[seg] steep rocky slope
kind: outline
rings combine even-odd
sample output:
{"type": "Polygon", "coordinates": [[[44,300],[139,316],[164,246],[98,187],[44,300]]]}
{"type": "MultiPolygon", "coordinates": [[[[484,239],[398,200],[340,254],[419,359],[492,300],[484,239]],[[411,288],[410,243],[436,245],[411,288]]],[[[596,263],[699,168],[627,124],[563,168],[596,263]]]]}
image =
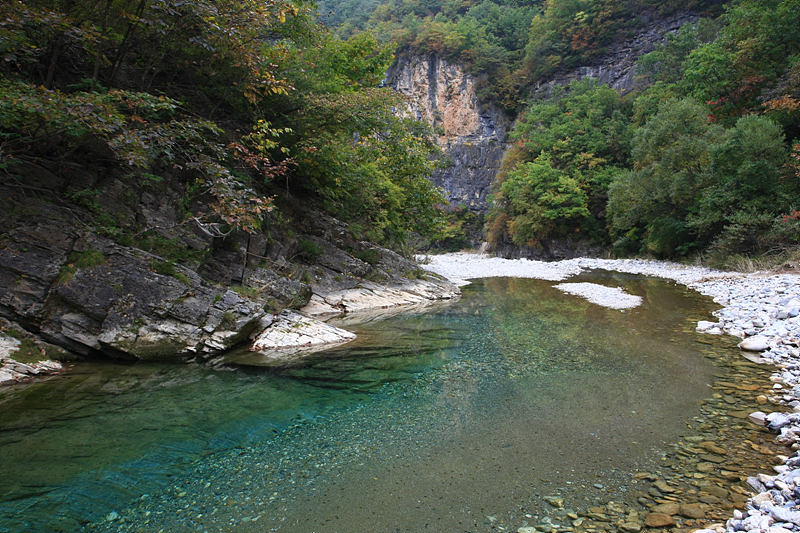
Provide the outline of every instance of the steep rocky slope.
{"type": "MultiPolygon", "coordinates": [[[[439,134],[438,140],[453,165],[436,171],[432,178],[433,182],[443,189],[452,206],[464,206],[475,212],[484,213],[489,209],[487,199],[492,182],[500,167],[512,126],[512,119],[499,109],[489,103],[479,101],[475,93],[476,79],[465,66],[435,55],[417,55],[406,53],[399,56],[387,75],[387,84],[410,98],[407,113],[432,125],[439,134]]],[[[608,52],[589,65],[557,74],[549,79],[539,80],[531,90],[533,98],[545,98],[550,97],[554,88],[587,77],[596,79],[623,93],[633,90],[637,83],[635,65],[639,57],[652,51],[669,33],[676,32],[683,24],[697,22],[698,16],[693,13],[681,13],[667,17],[641,15],[643,26],[632,35],[615,43],[608,52]]]]}
{"type": "Polygon", "coordinates": [[[667,34],[674,33],[685,23],[697,23],[698,15],[694,13],[679,13],[668,17],[660,17],[652,14],[640,16],[643,26],[630,37],[613,44],[607,53],[592,63],[567,72],[562,72],[548,79],[537,81],[532,95],[536,98],[545,98],[550,97],[555,87],[565,85],[575,80],[586,78],[596,79],[621,93],[629,92],[637,87],[636,70],[636,60],[643,55],[653,51],[657,45],[663,42],[667,34]]]}
{"type": "Polygon", "coordinates": [[[437,170],[432,177],[433,182],[443,189],[452,206],[462,205],[475,212],[484,212],[488,209],[487,198],[492,180],[498,171],[504,151],[507,132],[510,126],[510,120],[504,113],[492,105],[480,102],[475,93],[476,80],[463,66],[434,55],[421,56],[401,55],[387,75],[387,83],[397,91],[409,97],[407,113],[432,125],[439,135],[438,141],[452,162],[451,166],[437,170]]]}
{"type": "Polygon", "coordinates": [[[270,327],[283,308],[301,309],[312,301],[314,314],[339,313],[372,306],[382,307],[457,296],[458,290],[446,281],[423,274],[416,264],[388,250],[355,239],[346,225],[317,211],[296,209],[289,224],[275,225],[268,234],[241,232],[218,238],[196,221],[183,221],[180,210],[187,193],[179,184],[167,181],[148,187],[108,170],[73,167],[47,168],[31,162],[12,166],[0,182],[0,192],[5,208],[0,214],[0,316],[38,335],[39,348],[62,359],[70,355],[56,347],[66,348],[74,356],[105,356],[133,360],[169,360],[204,359],[250,340],[270,327]]]}

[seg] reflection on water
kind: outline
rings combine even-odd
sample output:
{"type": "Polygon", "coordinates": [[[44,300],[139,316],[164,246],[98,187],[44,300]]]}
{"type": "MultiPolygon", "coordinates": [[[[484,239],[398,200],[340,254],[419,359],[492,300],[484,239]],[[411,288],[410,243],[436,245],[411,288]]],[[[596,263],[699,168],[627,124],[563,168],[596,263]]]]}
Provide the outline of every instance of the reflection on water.
{"type": "Polygon", "coordinates": [[[488,515],[518,527],[525,514],[537,514],[543,495],[553,488],[575,488],[574,499],[591,503],[591,493],[580,485],[599,483],[608,489],[623,490],[625,476],[665,443],[675,440],[707,394],[713,366],[698,353],[694,323],[709,316],[712,303],[663,281],[613,274],[597,274],[579,279],[617,286],[644,298],[644,306],[628,311],[608,310],[553,289],[550,282],[496,278],[465,287],[463,300],[423,316],[402,314],[387,320],[352,325],[360,339],[333,350],[310,355],[300,363],[217,372],[198,365],[180,366],[84,364],[48,381],[0,393],[0,531],[73,531],[85,525],[96,531],[408,531],[484,531],[495,525],[488,515]]]}

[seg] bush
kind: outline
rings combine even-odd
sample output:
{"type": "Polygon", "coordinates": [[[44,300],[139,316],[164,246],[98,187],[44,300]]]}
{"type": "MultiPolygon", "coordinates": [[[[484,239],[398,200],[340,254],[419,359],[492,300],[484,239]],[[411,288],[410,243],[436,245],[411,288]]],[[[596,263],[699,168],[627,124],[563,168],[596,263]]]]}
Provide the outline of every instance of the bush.
{"type": "Polygon", "coordinates": [[[313,263],[317,261],[321,257],[325,249],[309,240],[300,240],[298,243],[299,251],[299,255],[308,262],[313,263]]]}
{"type": "Polygon", "coordinates": [[[367,250],[353,252],[352,255],[357,258],[375,267],[380,259],[380,252],[375,249],[365,249],[367,250]]]}

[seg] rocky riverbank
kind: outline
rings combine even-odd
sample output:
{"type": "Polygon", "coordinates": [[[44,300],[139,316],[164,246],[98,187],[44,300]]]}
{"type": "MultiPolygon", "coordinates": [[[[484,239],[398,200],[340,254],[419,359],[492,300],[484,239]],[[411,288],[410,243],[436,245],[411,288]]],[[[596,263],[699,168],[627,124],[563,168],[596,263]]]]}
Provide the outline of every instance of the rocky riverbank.
{"type": "MultiPolygon", "coordinates": [[[[783,533],[800,530],[800,384],[800,276],[789,274],[719,272],[707,268],[644,260],[575,259],[551,263],[522,260],[508,260],[473,254],[460,253],[427,258],[427,268],[461,285],[471,278],[496,277],[523,277],[557,281],[563,281],[585,270],[598,269],[667,278],[710,297],[723,307],[714,313],[718,322],[699,321],[697,331],[714,335],[730,334],[743,339],[739,345],[743,358],[756,363],[775,365],[770,380],[773,384],[769,392],[749,383],[727,383],[720,385],[723,391],[756,394],[755,403],[771,407],[769,415],[759,411],[748,412],[751,424],[765,426],[776,436],[773,441],[786,449],[772,472],[748,476],[745,481],[753,491],[746,503],[731,498],[732,517],[725,522],[708,523],[698,522],[701,527],[691,527],[692,522],[686,522],[683,529],[698,529],[704,533],[738,532],[783,533]]],[[[697,504],[682,504],[667,497],[664,503],[649,505],[649,512],[644,516],[619,509],[617,530],[631,533],[647,528],[676,528],[676,519],[708,518],[697,504]]],[[[608,291],[608,287],[561,283],[562,290],[588,299],[594,303],[614,308],[630,307],[630,295],[608,291]],[[574,290],[564,289],[565,285],[582,285],[574,290]]],[[[730,450],[707,441],[694,443],[688,438],[687,450],[700,454],[700,472],[717,470],[730,450]]],[[[700,501],[712,502],[732,495],[711,485],[699,485],[700,501]]],[[[670,485],[658,479],[653,485],[660,496],[677,492],[670,485]]],[[[612,503],[591,513],[608,521],[607,513],[613,513],[616,508],[612,503]]],[[[519,533],[548,530],[548,523],[534,527],[519,528],[519,533]]],[[[770,455],[774,453],[744,438],[745,442],[770,455]]],[[[720,475],[738,477],[741,473],[722,470],[720,475]]],[[[720,395],[721,399],[734,402],[733,397],[720,395]]]]}
{"type": "MultiPolygon", "coordinates": [[[[414,262],[365,240],[356,229],[322,212],[288,204],[280,221],[272,220],[267,231],[218,231],[184,214],[188,192],[180,179],[166,179],[155,188],[127,176],[108,171],[20,163],[10,166],[0,188],[7,208],[0,215],[0,317],[9,321],[7,328],[0,324],[0,356],[4,362],[1,384],[23,381],[46,371],[39,361],[108,358],[137,362],[210,362],[233,348],[259,347],[252,341],[273,331],[281,346],[292,339],[305,346],[307,338],[343,340],[346,331],[330,336],[330,328],[315,320],[305,321],[304,335],[280,336],[288,318],[280,313],[302,309],[309,315],[337,314],[370,308],[393,307],[458,296],[458,289],[446,281],[424,273],[414,262]],[[86,191],[92,202],[76,200],[75,190],[86,191]],[[17,343],[34,343],[37,349],[17,349],[17,343]]],[[[267,339],[264,346],[278,345],[267,339]]]]}

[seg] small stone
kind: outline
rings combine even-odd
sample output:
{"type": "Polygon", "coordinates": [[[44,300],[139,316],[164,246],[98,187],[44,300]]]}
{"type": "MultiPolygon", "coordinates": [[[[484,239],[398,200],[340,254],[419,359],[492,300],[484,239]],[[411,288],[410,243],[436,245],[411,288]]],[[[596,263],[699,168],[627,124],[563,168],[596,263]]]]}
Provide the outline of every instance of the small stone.
{"type": "Polygon", "coordinates": [[[720,455],[724,455],[728,453],[728,450],[725,448],[720,446],[713,442],[705,442],[700,445],[710,452],[716,454],[720,455]]]}
{"type": "Polygon", "coordinates": [[[727,498],[729,493],[724,488],[713,485],[705,485],[699,488],[702,491],[720,498],[727,498]]]}
{"type": "Polygon", "coordinates": [[[788,416],[782,413],[773,412],[766,416],[767,427],[772,431],[776,432],[785,426],[790,424],[791,421],[788,416]]]}
{"type": "Polygon", "coordinates": [[[672,527],[676,525],[675,520],[669,514],[654,512],[650,512],[652,513],[647,514],[645,521],[647,527],[661,528],[662,527],[672,527]]]}
{"type": "Polygon", "coordinates": [[[680,504],[676,502],[674,503],[666,503],[657,505],[650,509],[652,513],[661,514],[666,514],[671,516],[679,514],[680,510],[680,504]]]}
{"type": "Polygon", "coordinates": [[[770,508],[770,513],[773,518],[778,521],[781,522],[791,523],[797,526],[800,526],[800,512],[791,510],[787,508],[778,506],[774,506],[770,508]]]}
{"type": "Polygon", "coordinates": [[[618,530],[623,531],[629,533],[638,533],[642,530],[642,525],[637,522],[624,522],[618,526],[618,530]]]}
{"type": "Polygon", "coordinates": [[[699,505],[695,504],[681,504],[680,509],[680,515],[686,518],[695,519],[700,519],[705,518],[705,513],[699,505]]]}
{"type": "Polygon", "coordinates": [[[749,337],[743,341],[738,345],[740,349],[747,351],[758,352],[766,351],[769,347],[769,342],[767,338],[762,336],[757,335],[752,337],[749,337]]]}
{"type": "Polygon", "coordinates": [[[660,492],[669,494],[675,492],[675,489],[669,486],[665,481],[661,480],[657,480],[654,484],[654,485],[660,492]]]}
{"type": "Polygon", "coordinates": [[[544,499],[545,501],[554,507],[559,508],[563,508],[564,506],[564,499],[560,497],[552,496],[545,496],[544,499]]]}
{"type": "Polygon", "coordinates": [[[752,422],[760,426],[766,426],[766,414],[760,411],[757,411],[750,414],[748,418],[752,422]]]}

